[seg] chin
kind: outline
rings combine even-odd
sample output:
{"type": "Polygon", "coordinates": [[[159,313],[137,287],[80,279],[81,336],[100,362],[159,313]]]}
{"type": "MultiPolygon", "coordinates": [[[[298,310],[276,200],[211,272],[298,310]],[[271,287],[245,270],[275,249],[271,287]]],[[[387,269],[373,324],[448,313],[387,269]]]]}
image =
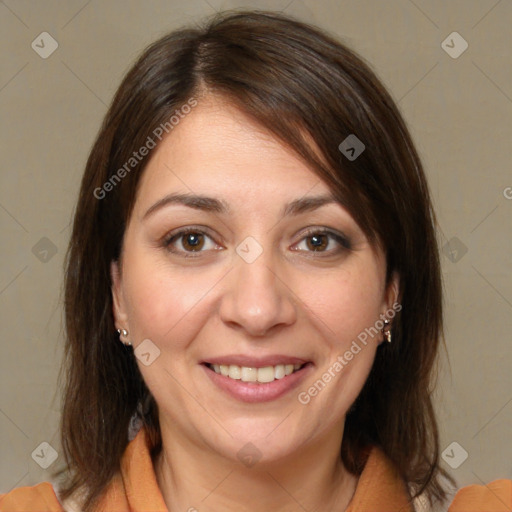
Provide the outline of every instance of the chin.
{"type": "Polygon", "coordinates": [[[299,438],[295,439],[290,434],[290,426],[283,421],[286,415],[278,419],[274,417],[255,419],[239,419],[232,422],[225,421],[221,424],[229,433],[228,435],[222,428],[222,440],[216,440],[213,445],[217,451],[222,444],[224,456],[241,461],[246,456],[257,458],[262,462],[273,462],[290,455],[305,442],[304,434],[299,438]]]}

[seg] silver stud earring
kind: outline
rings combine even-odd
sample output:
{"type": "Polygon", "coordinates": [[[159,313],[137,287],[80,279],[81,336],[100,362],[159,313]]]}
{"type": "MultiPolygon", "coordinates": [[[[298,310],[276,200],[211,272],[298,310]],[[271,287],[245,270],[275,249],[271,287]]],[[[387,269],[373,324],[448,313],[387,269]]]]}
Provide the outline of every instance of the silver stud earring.
{"type": "MultiPolygon", "coordinates": [[[[125,329],[117,329],[117,332],[121,335],[126,338],[128,335],[129,334],[127,330],[125,329]]],[[[129,341],[123,342],[125,341],[121,340],[125,345],[131,345],[131,342],[129,341]]]]}
{"type": "Polygon", "coordinates": [[[384,319],[384,328],[383,326],[382,332],[387,342],[391,343],[392,339],[392,335],[390,325],[390,321],[386,319],[385,321],[384,319]]]}

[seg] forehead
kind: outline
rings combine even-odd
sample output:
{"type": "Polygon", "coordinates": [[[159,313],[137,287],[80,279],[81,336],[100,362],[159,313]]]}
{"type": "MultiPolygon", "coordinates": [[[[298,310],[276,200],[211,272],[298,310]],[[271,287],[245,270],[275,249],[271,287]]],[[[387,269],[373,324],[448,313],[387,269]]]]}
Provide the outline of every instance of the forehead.
{"type": "Polygon", "coordinates": [[[271,134],[231,104],[221,99],[210,97],[202,101],[176,125],[155,150],[141,178],[138,197],[144,205],[172,191],[189,193],[217,195],[242,203],[250,199],[274,199],[284,202],[310,192],[316,195],[331,192],[327,186],[293,151],[286,147],[271,134]]]}

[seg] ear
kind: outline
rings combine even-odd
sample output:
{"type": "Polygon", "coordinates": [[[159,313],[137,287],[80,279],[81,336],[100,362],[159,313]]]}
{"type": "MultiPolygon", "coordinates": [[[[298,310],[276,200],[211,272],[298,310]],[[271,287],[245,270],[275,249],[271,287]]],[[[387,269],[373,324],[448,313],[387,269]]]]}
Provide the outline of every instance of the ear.
{"type": "Polygon", "coordinates": [[[112,283],[111,290],[113,302],[113,312],[116,329],[125,329],[129,330],[128,321],[122,287],[122,281],[119,263],[116,261],[112,261],[110,267],[111,279],[112,283]]]}
{"type": "Polygon", "coordinates": [[[393,305],[399,302],[400,296],[400,279],[398,274],[395,270],[392,275],[386,291],[386,296],[385,300],[387,309],[393,309],[393,305]]]}
{"type": "MultiPolygon", "coordinates": [[[[383,306],[384,311],[383,312],[381,318],[384,319],[387,311],[400,311],[402,307],[399,303],[400,297],[400,281],[399,276],[397,272],[393,272],[388,284],[384,295],[383,306]]],[[[384,341],[385,337],[383,332],[383,337],[378,343],[380,346],[384,341]]],[[[390,320],[392,325],[393,320],[390,320]]]]}

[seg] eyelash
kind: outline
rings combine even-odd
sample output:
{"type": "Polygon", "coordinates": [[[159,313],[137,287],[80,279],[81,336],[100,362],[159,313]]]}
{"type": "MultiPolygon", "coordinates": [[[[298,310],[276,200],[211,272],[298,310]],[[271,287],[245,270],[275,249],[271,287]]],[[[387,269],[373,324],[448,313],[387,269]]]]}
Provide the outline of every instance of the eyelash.
{"type": "MultiPolygon", "coordinates": [[[[329,256],[344,251],[351,250],[351,244],[349,239],[337,232],[324,228],[308,230],[296,245],[306,239],[316,235],[324,235],[329,237],[339,244],[338,249],[326,251],[305,251],[297,250],[297,252],[306,252],[322,254],[329,256]]],[[[202,229],[192,227],[188,227],[171,234],[164,239],[163,245],[171,252],[175,254],[179,254],[186,258],[197,258],[203,250],[197,251],[184,251],[171,249],[171,245],[176,241],[185,236],[192,233],[206,236],[214,241],[212,237],[207,232],[202,229]]]]}

